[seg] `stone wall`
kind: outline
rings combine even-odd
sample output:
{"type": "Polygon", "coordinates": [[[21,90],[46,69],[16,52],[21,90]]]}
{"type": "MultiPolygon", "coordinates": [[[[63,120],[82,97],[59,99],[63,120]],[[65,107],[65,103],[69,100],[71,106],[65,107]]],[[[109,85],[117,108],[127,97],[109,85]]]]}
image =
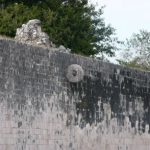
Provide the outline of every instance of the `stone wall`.
{"type": "Polygon", "coordinates": [[[150,150],[150,136],[149,132],[150,118],[150,108],[149,104],[150,90],[150,77],[149,73],[137,71],[111,64],[98,61],[85,57],[34,47],[13,42],[15,41],[0,40],[0,121],[0,150],[150,150]]]}

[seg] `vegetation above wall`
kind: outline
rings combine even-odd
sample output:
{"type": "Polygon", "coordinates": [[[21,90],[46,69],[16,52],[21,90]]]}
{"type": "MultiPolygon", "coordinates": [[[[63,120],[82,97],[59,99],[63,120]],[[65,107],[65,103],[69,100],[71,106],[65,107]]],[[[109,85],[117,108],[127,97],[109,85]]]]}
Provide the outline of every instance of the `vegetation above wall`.
{"type": "Polygon", "coordinates": [[[50,36],[50,40],[57,45],[63,45],[71,49],[72,53],[76,53],[88,56],[95,56],[96,54],[103,53],[107,54],[111,56],[113,55],[116,48],[114,42],[118,41],[113,37],[114,33],[114,29],[110,26],[105,24],[104,20],[102,17],[103,12],[103,8],[97,11],[94,6],[90,5],[89,7],[87,0],[67,0],[69,1],[63,0],[42,0],[44,1],[38,0],[12,0],[14,1],[6,0],[0,0],[0,35],[6,35],[11,37],[15,37],[16,29],[24,23],[31,19],[37,19],[41,20],[42,24],[42,29],[50,36]]]}
{"type": "Polygon", "coordinates": [[[129,67],[134,68],[141,70],[150,71],[150,32],[149,32],[145,30],[140,30],[139,33],[133,34],[132,37],[125,42],[125,48],[123,50],[122,54],[123,58],[118,60],[118,62],[122,65],[129,67]]]}

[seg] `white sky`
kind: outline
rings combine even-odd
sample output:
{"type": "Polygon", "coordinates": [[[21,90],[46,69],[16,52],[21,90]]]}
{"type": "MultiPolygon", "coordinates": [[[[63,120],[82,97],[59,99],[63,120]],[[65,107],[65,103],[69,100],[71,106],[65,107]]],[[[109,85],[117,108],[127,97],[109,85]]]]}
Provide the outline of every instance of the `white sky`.
{"type": "MultiPolygon", "coordinates": [[[[130,38],[133,33],[138,33],[140,29],[144,29],[150,31],[150,0],[89,0],[92,2],[90,3],[96,4],[97,7],[100,7],[105,5],[103,17],[104,17],[106,23],[109,24],[116,29],[116,35],[119,39],[120,40],[125,40],[126,38],[130,38]]],[[[109,60],[113,63],[117,63],[115,60],[116,58],[120,58],[121,56],[121,52],[117,52],[115,58],[109,58],[109,60]]]]}
{"type": "Polygon", "coordinates": [[[104,9],[104,13],[103,17],[105,18],[105,22],[108,24],[111,24],[116,30],[117,35],[121,41],[122,40],[123,40],[130,37],[133,33],[137,33],[140,29],[145,29],[149,31],[150,31],[150,0],[90,0],[92,4],[93,3],[96,4],[96,2],[98,7],[105,5],[106,6],[104,9]]]}

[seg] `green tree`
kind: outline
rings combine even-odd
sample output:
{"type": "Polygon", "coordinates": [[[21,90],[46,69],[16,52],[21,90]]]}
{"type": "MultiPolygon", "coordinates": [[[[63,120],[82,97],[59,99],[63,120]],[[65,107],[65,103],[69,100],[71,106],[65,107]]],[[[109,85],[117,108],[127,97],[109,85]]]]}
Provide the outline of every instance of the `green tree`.
{"type": "Polygon", "coordinates": [[[0,14],[0,34],[9,36],[13,37],[15,36],[16,28],[20,27],[24,23],[31,19],[37,19],[41,20],[43,29],[49,35],[51,40],[57,45],[63,45],[68,48],[72,49],[72,53],[79,53],[88,56],[93,56],[100,53],[105,53],[112,56],[116,47],[114,43],[117,41],[114,37],[114,29],[110,26],[105,24],[104,20],[102,17],[103,12],[103,8],[97,11],[96,11],[94,6],[90,5],[89,7],[87,0],[67,0],[69,1],[63,0],[42,0],[44,1],[38,0],[15,0],[11,1],[7,0],[0,0],[0,7],[1,5],[0,14]]]}
{"type": "Polygon", "coordinates": [[[145,70],[149,71],[150,69],[150,32],[149,32],[145,30],[140,30],[139,33],[135,34],[133,34],[131,38],[126,40],[125,46],[125,50],[123,52],[123,58],[119,60],[118,60],[120,64],[126,66],[139,69],[141,70],[145,70]]]}

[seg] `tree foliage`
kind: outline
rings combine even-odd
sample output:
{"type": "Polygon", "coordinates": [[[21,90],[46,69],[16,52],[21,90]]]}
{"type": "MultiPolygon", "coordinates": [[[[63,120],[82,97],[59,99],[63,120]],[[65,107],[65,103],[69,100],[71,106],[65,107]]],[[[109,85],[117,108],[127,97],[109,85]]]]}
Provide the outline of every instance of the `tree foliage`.
{"type": "Polygon", "coordinates": [[[141,70],[145,70],[150,71],[150,32],[149,32],[145,30],[140,30],[140,32],[136,34],[132,34],[134,35],[129,39],[128,38],[125,45],[125,49],[123,53],[123,58],[119,60],[118,60],[121,65],[124,65],[129,67],[136,68],[141,70]]]}
{"type": "Polygon", "coordinates": [[[100,10],[96,11],[94,6],[90,5],[89,7],[87,0],[67,0],[69,1],[63,0],[11,0],[13,1],[7,0],[0,0],[0,34],[9,36],[14,37],[15,35],[16,29],[26,22],[31,19],[37,19],[41,20],[43,29],[49,35],[51,40],[57,45],[63,45],[71,49],[73,53],[78,53],[89,56],[93,55],[93,56],[99,53],[105,53],[111,55],[113,55],[116,48],[114,44],[115,39],[113,38],[114,30],[112,27],[106,25],[102,17],[103,11],[102,7],[100,10]]]}

